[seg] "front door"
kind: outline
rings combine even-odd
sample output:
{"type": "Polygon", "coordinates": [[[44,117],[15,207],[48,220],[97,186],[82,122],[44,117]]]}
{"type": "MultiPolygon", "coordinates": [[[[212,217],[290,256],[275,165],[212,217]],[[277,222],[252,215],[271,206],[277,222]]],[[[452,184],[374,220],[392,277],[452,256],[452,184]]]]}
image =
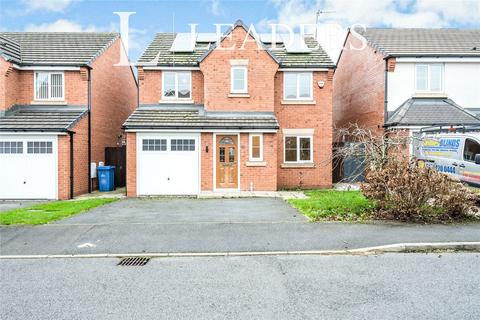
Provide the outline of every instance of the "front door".
{"type": "Polygon", "coordinates": [[[238,160],[237,158],[238,154],[237,147],[238,149],[237,136],[231,135],[217,135],[216,140],[216,189],[238,189],[238,160]]]}

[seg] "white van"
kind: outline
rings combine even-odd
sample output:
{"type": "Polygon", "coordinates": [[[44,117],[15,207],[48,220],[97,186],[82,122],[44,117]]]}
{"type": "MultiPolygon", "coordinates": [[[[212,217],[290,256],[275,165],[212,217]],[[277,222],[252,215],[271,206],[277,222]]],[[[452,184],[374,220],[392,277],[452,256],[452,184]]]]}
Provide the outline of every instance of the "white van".
{"type": "Polygon", "coordinates": [[[417,159],[419,166],[434,166],[437,171],[446,173],[451,175],[466,183],[476,186],[480,186],[480,132],[466,132],[464,133],[444,133],[419,135],[413,142],[413,154],[417,159]]]}

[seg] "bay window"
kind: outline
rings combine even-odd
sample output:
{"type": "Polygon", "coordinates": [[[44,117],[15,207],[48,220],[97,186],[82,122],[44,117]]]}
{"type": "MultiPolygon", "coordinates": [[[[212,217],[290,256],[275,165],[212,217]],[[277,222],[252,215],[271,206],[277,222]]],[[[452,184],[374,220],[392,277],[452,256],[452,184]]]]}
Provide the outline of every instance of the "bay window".
{"type": "Polygon", "coordinates": [[[312,100],[313,98],[312,92],[313,86],[313,76],[312,72],[284,72],[284,100],[312,100]]]}
{"type": "Polygon", "coordinates": [[[34,94],[35,100],[64,100],[64,74],[61,72],[35,72],[34,83],[34,94]]]}
{"type": "Polygon", "coordinates": [[[313,156],[312,158],[313,151],[312,136],[284,136],[284,162],[288,163],[291,162],[301,163],[302,162],[313,162],[313,156]]]}
{"type": "Polygon", "coordinates": [[[162,82],[163,86],[162,95],[162,99],[169,100],[183,99],[187,100],[191,100],[191,72],[188,71],[184,72],[162,72],[163,76],[162,82]]]}

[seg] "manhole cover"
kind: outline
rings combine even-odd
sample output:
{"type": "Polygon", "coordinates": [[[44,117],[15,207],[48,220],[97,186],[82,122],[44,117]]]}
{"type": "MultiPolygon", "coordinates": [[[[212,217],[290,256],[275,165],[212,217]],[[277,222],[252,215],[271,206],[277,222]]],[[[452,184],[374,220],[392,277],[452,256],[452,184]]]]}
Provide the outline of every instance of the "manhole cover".
{"type": "Polygon", "coordinates": [[[149,262],[150,258],[148,257],[125,257],[127,258],[122,258],[118,264],[116,265],[121,266],[143,266],[147,264],[149,262]]]}

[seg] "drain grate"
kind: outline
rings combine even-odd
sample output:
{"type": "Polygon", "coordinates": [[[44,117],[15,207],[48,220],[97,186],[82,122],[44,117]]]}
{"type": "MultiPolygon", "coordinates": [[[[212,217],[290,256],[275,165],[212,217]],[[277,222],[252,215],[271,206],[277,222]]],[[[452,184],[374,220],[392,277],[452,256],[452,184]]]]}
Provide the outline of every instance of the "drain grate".
{"type": "Polygon", "coordinates": [[[116,265],[121,266],[145,266],[150,260],[150,258],[148,257],[125,257],[127,258],[122,258],[118,264],[116,265]]]}

